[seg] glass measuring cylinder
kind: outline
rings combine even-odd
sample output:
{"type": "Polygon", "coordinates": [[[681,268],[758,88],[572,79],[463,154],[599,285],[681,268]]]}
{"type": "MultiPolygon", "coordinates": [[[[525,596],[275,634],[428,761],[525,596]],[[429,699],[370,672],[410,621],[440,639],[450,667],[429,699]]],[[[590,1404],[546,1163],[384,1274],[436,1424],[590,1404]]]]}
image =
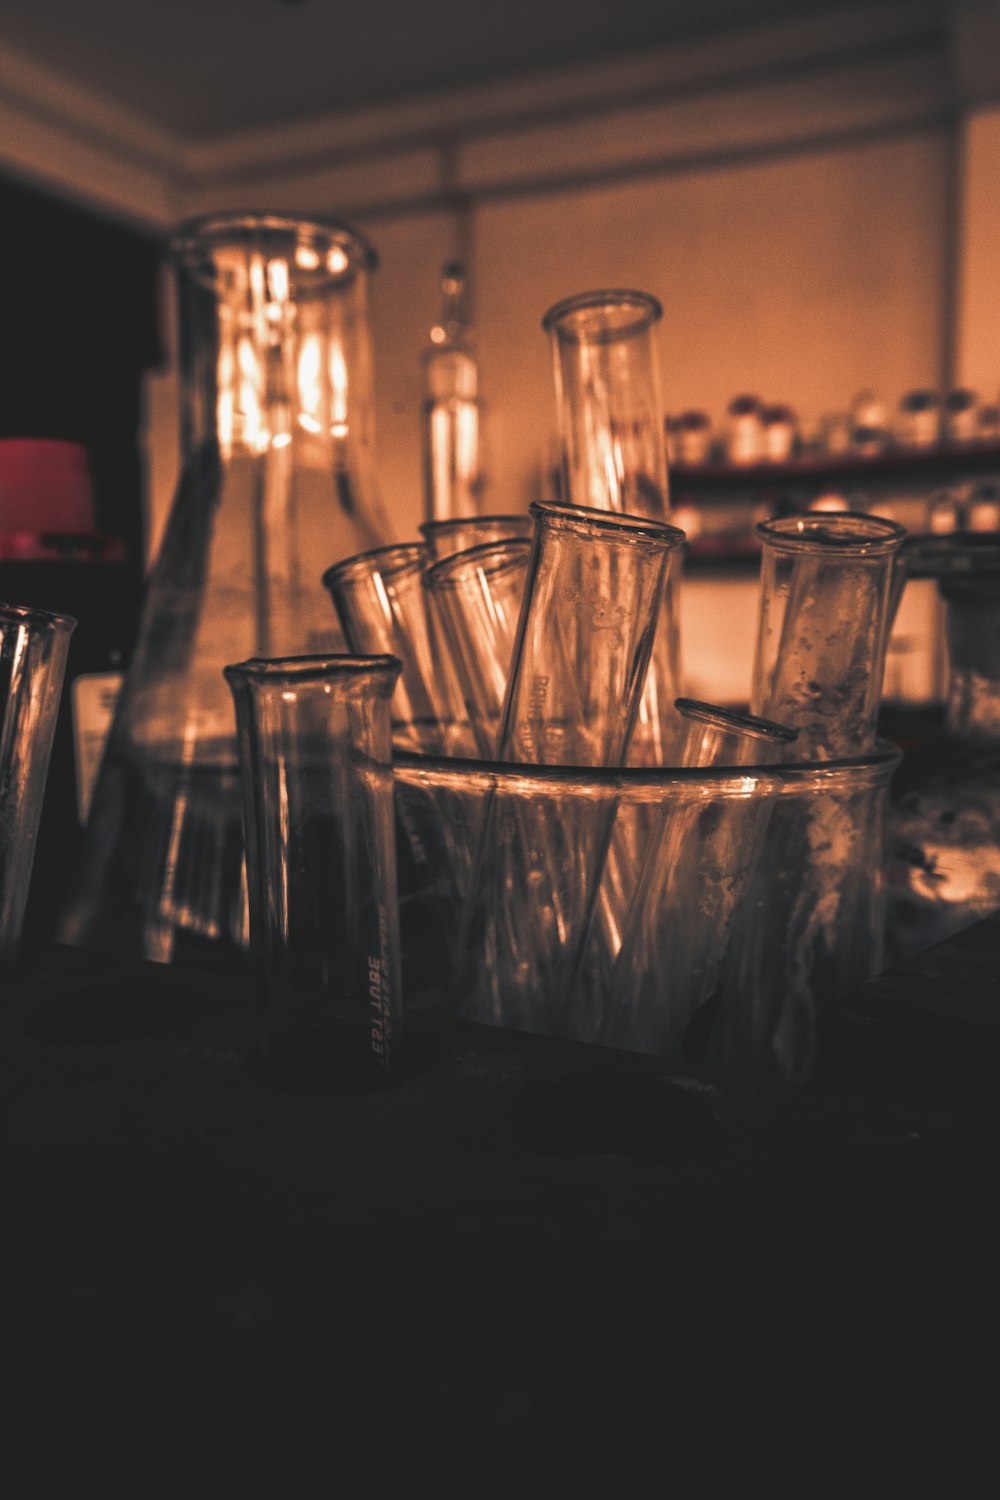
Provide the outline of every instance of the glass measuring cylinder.
{"type": "Polygon", "coordinates": [[[662,522],[552,502],[536,502],[531,506],[536,532],[497,744],[496,759],[522,762],[593,766],[622,764],[634,728],[668,570],[685,538],[682,532],[662,522]]]}
{"type": "Polygon", "coordinates": [[[828,760],[865,752],[874,744],[889,627],[897,556],[906,534],[902,527],[879,517],[847,512],[798,515],[762,522],[754,529],[762,544],[760,603],[750,711],[797,729],[796,753],[828,760]]]}
{"type": "Polygon", "coordinates": [[[393,1068],[401,1035],[402,1008],[396,886],[389,703],[401,666],[391,657],[310,656],[232,663],[224,671],[234,698],[239,737],[250,912],[250,933],[260,1050],[278,1076],[324,1083],[365,1069],[386,1074],[393,1068]]]}

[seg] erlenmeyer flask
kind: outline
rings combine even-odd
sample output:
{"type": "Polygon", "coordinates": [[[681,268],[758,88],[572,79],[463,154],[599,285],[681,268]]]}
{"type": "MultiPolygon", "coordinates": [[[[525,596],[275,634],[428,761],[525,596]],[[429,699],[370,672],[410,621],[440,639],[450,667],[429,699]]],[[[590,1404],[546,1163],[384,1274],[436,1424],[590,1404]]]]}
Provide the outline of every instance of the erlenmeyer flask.
{"type": "Polygon", "coordinates": [[[320,577],[326,565],[387,540],[373,490],[371,368],[365,285],[375,257],[360,236],[346,226],[263,216],[223,216],[199,220],[181,229],[171,247],[178,285],[181,341],[183,471],[156,564],[151,572],[137,646],[121,694],[92,805],[84,851],[59,934],[66,942],[160,960],[243,961],[248,939],[235,718],[223,667],[249,658],[343,651],[346,645],[320,577]]]}

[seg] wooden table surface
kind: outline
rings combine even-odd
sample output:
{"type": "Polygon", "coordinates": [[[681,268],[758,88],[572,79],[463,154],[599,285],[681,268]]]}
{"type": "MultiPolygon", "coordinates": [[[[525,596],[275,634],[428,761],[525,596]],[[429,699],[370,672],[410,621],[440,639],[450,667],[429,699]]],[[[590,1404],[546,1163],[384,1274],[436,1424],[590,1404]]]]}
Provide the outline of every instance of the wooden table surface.
{"type": "Polygon", "coordinates": [[[50,1433],[77,1416],[80,1434],[143,1432],[158,1465],[210,1431],[227,1457],[229,1482],[262,1462],[266,1435],[281,1437],[285,1457],[316,1446],[333,1464],[351,1449],[432,1479],[444,1457],[471,1465],[466,1494],[486,1493],[483,1464],[512,1466],[503,1494],[521,1493],[528,1455],[546,1448],[564,1480],[602,1444],[619,1457],[618,1495],[643,1494],[637,1454],[650,1439],[671,1474],[686,1456],[703,1467],[781,1462],[802,1442],[824,1473],[862,1432],[879,1434],[897,1483],[932,1431],[948,1433],[953,1467],[970,1448],[951,1423],[976,1429],[998,1335],[996,1195],[1000,1140],[1000,918],[992,918],[860,990],[823,1024],[817,1078],[807,1085],[709,1072],[647,1057],[426,1018],[408,1024],[408,1074],[387,1088],[278,1089],[246,1061],[247,991],[239,981],[52,946],[26,951],[0,1005],[0,1368],[14,1380],[18,1431],[25,1413],[45,1414],[50,1433]]]}

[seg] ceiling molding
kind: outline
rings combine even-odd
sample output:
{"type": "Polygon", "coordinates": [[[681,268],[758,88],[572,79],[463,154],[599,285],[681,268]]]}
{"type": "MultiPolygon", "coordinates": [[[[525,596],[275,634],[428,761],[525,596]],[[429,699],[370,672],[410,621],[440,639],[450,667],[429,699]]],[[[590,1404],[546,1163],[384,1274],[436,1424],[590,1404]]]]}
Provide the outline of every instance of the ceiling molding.
{"type": "Polygon", "coordinates": [[[735,152],[794,146],[797,141],[926,120],[948,107],[951,44],[936,0],[888,0],[846,12],[829,12],[735,30],[627,59],[568,68],[487,86],[198,140],[178,138],[0,44],[0,166],[112,213],[163,229],[189,213],[218,208],[270,207],[307,212],[342,205],[356,213],[382,214],[463,196],[513,192],[662,168],[735,152]]]}

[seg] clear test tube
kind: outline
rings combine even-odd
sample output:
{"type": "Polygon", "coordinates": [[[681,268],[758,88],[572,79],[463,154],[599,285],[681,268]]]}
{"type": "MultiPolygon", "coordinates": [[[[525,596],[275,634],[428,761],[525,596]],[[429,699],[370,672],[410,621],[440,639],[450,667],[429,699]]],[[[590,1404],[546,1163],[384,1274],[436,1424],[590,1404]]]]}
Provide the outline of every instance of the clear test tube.
{"type": "Polygon", "coordinates": [[[394,834],[390,702],[401,668],[396,658],[336,656],[248,660],[224,668],[236,708],[246,843],[251,952],[258,1023],[257,1048],[279,1079],[326,1084],[388,1074],[397,1065],[402,1012],[394,834]]]}
{"type": "Polygon", "coordinates": [[[497,760],[550,764],[603,766],[624,764],[643,688],[668,569],[685,536],[681,531],[660,521],[555,502],[536,502],[531,506],[536,532],[496,749],[497,760]]]}
{"type": "MultiPolygon", "coordinates": [[[[637,290],[617,289],[581,293],[553,305],[542,318],[552,355],[562,474],[561,498],[569,503],[668,521],[670,514],[666,435],[656,339],[663,307],[655,296],[637,290]]],[[[672,759],[671,747],[676,724],[672,703],[680,690],[679,566],[673,565],[667,572],[650,665],[633,738],[630,763],[645,766],[665,765],[672,759]]]]}
{"type": "MultiPolygon", "coordinates": [[[[668,562],[684,535],[665,523],[551,502],[533,504],[536,531],[497,743],[496,761],[571,766],[623,766],[642,690],[668,562]]],[[[462,918],[452,990],[455,999],[493,987],[479,1002],[482,1014],[497,1013],[505,987],[522,996],[536,996],[546,990],[568,1003],[581,942],[602,873],[615,810],[605,799],[577,808],[571,822],[549,801],[490,797],[484,805],[475,863],[462,918]],[[492,934],[487,974],[480,967],[484,932],[492,934]]]]}
{"type": "MultiPolygon", "coordinates": [[[[797,738],[795,731],[771,721],[683,697],[675,703],[682,727],[678,756],[680,767],[748,768],[742,791],[735,780],[727,798],[682,798],[664,802],[657,827],[633,844],[644,851],[637,873],[622,880],[629,900],[611,911],[586,968],[600,977],[620,931],[619,948],[602,991],[610,1000],[599,1033],[609,1044],[666,1055],[681,1056],[686,1030],[698,1008],[710,998],[717,982],[735,913],[755,866],[777,785],[748,771],[782,761],[797,738]]],[[[625,837],[627,822],[618,817],[614,852],[634,843],[625,837]]],[[[586,1024],[593,1029],[592,1004],[586,1024]]]]}
{"type": "Polygon", "coordinates": [[[754,529],[762,544],[760,607],[750,706],[751,712],[794,727],[798,732],[796,755],[826,759],[861,754],[874,745],[899,550],[907,533],[895,522],[858,512],[798,514],[762,522],[754,529]]]}
{"type": "Polygon", "coordinates": [[[440,624],[441,634],[464,696],[465,710],[481,757],[491,758],[495,747],[522,603],[532,543],[523,537],[510,540],[489,542],[444,557],[426,570],[424,581],[440,624]]]}
{"type": "Polygon", "coordinates": [[[534,520],[526,510],[520,514],[461,517],[422,522],[419,529],[435,560],[491,542],[519,539],[531,540],[534,533],[534,520]]]}
{"type": "Polygon", "coordinates": [[[392,706],[394,739],[401,747],[429,753],[466,753],[471,747],[459,686],[441,643],[423,585],[423,574],[432,557],[424,544],[414,543],[375,549],[344,560],[328,568],[321,577],[332,600],[351,650],[360,655],[392,654],[403,663],[392,706]]]}
{"type": "Polygon", "coordinates": [[[19,950],[40,816],[71,635],[77,623],[72,617],[18,605],[0,605],[0,970],[15,966],[19,950]]]}
{"type": "Polygon", "coordinates": [[[669,507],[664,408],[660,393],[655,328],[662,318],[662,306],[656,297],[641,291],[615,289],[585,292],[560,301],[544,313],[543,328],[550,335],[563,477],[563,499],[577,505],[667,519],[669,507]]]}

